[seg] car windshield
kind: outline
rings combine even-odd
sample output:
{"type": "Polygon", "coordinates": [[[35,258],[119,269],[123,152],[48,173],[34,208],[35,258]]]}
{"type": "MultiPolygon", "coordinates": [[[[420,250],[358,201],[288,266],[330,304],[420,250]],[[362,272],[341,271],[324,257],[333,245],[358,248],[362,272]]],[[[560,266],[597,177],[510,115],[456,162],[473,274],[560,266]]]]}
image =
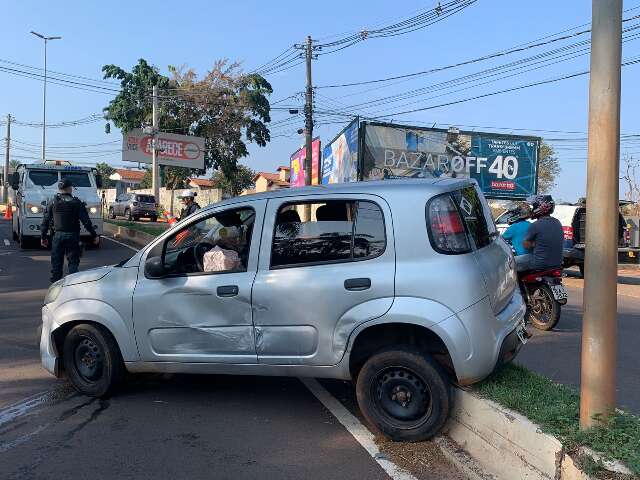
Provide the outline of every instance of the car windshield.
{"type": "Polygon", "coordinates": [[[74,187],[91,187],[90,179],[88,173],[82,172],[63,172],[61,177],[69,179],[74,187]]]}
{"type": "Polygon", "coordinates": [[[34,185],[41,186],[52,186],[58,182],[58,172],[54,171],[50,171],[42,170],[41,171],[35,170],[31,170],[29,173],[29,178],[34,185]]]}

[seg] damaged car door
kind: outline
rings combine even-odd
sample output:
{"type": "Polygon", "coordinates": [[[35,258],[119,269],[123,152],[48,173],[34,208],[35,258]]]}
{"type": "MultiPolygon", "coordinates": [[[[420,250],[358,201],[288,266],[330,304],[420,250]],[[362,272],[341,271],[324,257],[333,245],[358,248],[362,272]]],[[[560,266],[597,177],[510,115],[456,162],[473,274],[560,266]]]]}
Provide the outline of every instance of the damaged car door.
{"type": "Polygon", "coordinates": [[[266,201],[252,201],[196,215],[182,227],[152,247],[143,260],[133,298],[133,318],[141,359],[145,361],[204,363],[257,363],[251,305],[251,290],[257,269],[260,234],[266,201]]]}

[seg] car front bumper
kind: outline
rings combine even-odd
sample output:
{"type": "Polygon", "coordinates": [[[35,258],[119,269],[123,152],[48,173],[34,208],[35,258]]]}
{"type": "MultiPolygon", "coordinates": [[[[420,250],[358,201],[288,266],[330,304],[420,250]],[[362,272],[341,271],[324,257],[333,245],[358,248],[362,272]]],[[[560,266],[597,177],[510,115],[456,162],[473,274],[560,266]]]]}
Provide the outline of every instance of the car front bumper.
{"type": "Polygon", "coordinates": [[[52,314],[46,305],[42,307],[42,322],[40,340],[40,353],[42,366],[54,376],[59,377],[61,373],[60,371],[59,356],[51,333],[59,326],[55,324],[52,314]]]}

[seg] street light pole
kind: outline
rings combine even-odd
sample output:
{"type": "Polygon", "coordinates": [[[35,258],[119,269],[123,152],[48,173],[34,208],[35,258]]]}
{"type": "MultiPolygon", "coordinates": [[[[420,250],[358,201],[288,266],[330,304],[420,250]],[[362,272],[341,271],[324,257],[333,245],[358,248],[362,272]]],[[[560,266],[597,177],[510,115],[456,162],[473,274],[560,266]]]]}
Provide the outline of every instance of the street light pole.
{"type": "Polygon", "coordinates": [[[47,75],[47,45],[48,41],[53,40],[61,39],[63,37],[57,36],[45,36],[37,32],[31,31],[30,33],[40,38],[44,41],[44,72],[43,95],[43,119],[42,142],[42,162],[45,163],[46,159],[46,97],[47,75]]]}
{"type": "Polygon", "coordinates": [[[592,0],[592,22],[589,97],[589,125],[588,140],[586,240],[584,285],[580,414],[580,427],[585,428],[607,420],[607,416],[615,407],[617,335],[617,282],[619,202],[619,152],[621,70],[622,0],[592,0]]]}

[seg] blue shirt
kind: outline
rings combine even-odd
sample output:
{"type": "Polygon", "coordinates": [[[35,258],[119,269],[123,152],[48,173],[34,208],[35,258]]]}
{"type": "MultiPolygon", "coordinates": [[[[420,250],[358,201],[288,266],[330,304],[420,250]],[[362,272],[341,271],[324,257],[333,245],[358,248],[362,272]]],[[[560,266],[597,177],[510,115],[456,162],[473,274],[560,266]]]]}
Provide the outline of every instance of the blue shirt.
{"type": "Polygon", "coordinates": [[[526,237],[531,224],[525,220],[520,220],[509,227],[503,234],[503,238],[513,246],[516,255],[522,255],[530,253],[530,250],[525,249],[522,242],[526,237]]]}

